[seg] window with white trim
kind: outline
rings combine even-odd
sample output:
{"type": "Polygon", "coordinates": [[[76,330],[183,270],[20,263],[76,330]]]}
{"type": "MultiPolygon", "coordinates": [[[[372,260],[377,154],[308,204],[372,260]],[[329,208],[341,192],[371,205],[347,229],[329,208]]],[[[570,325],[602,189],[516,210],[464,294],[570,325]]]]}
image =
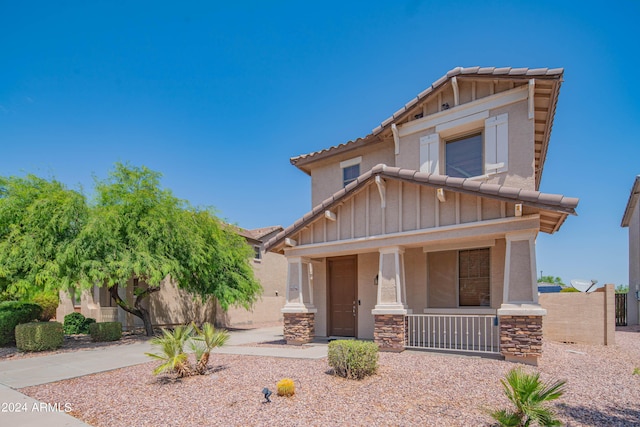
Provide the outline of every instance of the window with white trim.
{"type": "Polygon", "coordinates": [[[360,174],[360,166],[362,158],[361,156],[355,158],[343,161],[339,164],[342,170],[343,180],[343,187],[345,187],[350,183],[356,180],[360,174]]]}
{"type": "Polygon", "coordinates": [[[447,141],[445,142],[445,174],[452,177],[457,177],[468,178],[483,175],[483,137],[482,133],[478,133],[447,141]]]}
{"type": "Polygon", "coordinates": [[[460,250],[458,253],[458,264],[459,306],[476,306],[474,307],[490,306],[491,301],[490,296],[490,248],[480,248],[482,249],[460,250]]]}
{"type": "Polygon", "coordinates": [[[254,251],[254,260],[258,261],[261,260],[262,256],[261,254],[261,250],[260,246],[257,246],[257,245],[253,247],[254,251]]]}
{"type": "Polygon", "coordinates": [[[459,119],[436,126],[436,133],[420,137],[420,171],[435,174],[445,174],[449,176],[469,178],[508,171],[508,113],[484,119],[484,129],[482,116],[487,117],[487,113],[483,115],[475,115],[466,119],[459,119]],[[442,159],[444,167],[439,167],[442,159]]]}

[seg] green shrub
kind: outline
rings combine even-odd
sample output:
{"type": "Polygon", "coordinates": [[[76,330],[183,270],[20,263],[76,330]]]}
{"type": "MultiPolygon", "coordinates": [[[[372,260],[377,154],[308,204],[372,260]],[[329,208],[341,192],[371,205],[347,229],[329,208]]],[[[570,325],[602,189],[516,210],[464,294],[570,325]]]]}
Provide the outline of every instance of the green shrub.
{"type": "Polygon", "coordinates": [[[30,322],[39,318],[42,312],[42,308],[38,305],[33,303],[13,301],[8,301],[0,303],[0,346],[5,346],[15,343],[15,329],[17,325],[30,322]]]}
{"type": "Polygon", "coordinates": [[[32,297],[32,302],[33,302],[41,306],[43,310],[42,314],[38,320],[44,321],[48,321],[56,317],[56,310],[59,304],[59,298],[58,293],[54,292],[41,292],[32,297]]]}
{"type": "Polygon", "coordinates": [[[64,337],[63,328],[62,324],[58,322],[34,322],[17,325],[15,329],[15,335],[17,348],[22,351],[40,351],[56,349],[62,346],[64,337]]]}
{"type": "Polygon", "coordinates": [[[561,293],[577,292],[581,292],[579,290],[573,287],[565,287],[560,290],[561,293]]]}
{"type": "Polygon", "coordinates": [[[97,323],[93,323],[89,325],[89,333],[91,337],[94,342],[117,341],[122,337],[122,324],[119,322],[101,322],[97,323]]]}
{"type": "Polygon", "coordinates": [[[544,383],[540,380],[540,373],[528,373],[520,368],[513,368],[501,381],[505,396],[513,403],[513,408],[488,412],[501,426],[527,426],[531,425],[550,426],[558,426],[562,423],[555,418],[554,410],[548,406],[548,402],[558,399],[564,394],[566,381],[551,381],[544,383]]]}
{"type": "Polygon", "coordinates": [[[86,318],[80,313],[73,312],[69,314],[64,317],[64,333],[68,335],[79,334],[89,334],[89,325],[96,322],[94,318],[86,318]]]}
{"type": "Polygon", "coordinates": [[[376,372],[378,367],[378,346],[372,342],[352,340],[337,340],[329,343],[328,350],[328,363],[333,368],[336,375],[350,379],[361,379],[376,372]]]}

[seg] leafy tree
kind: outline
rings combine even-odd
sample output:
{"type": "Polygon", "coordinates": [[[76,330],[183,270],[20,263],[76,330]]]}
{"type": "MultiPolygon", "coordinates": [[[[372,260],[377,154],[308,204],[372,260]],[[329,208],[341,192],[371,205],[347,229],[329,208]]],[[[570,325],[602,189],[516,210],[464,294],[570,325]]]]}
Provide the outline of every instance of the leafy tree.
{"type": "Polygon", "coordinates": [[[538,279],[538,283],[549,283],[558,285],[564,287],[566,287],[565,282],[564,284],[562,280],[560,277],[556,277],[548,275],[546,276],[542,276],[538,279]]]}
{"type": "Polygon", "coordinates": [[[3,295],[3,299],[28,299],[41,291],[54,291],[61,285],[68,284],[68,273],[60,263],[60,256],[77,236],[88,219],[88,211],[84,196],[78,192],[66,189],[64,185],[55,180],[47,180],[30,174],[23,178],[17,177],[0,178],[0,291],[3,295]]]}
{"type": "Polygon", "coordinates": [[[629,289],[629,287],[630,286],[621,284],[615,287],[615,293],[624,294],[628,293],[629,289]]]}
{"type": "Polygon", "coordinates": [[[96,183],[96,198],[91,207],[88,221],[65,252],[64,265],[73,280],[86,289],[98,283],[107,286],[111,296],[122,309],[142,319],[148,336],[154,335],[146,300],[153,293],[159,291],[163,279],[174,279],[179,287],[205,300],[211,296],[217,298],[224,310],[231,305],[241,305],[248,308],[255,302],[262,288],[255,279],[249,261],[253,251],[232,227],[223,225],[210,210],[195,209],[172,195],[170,191],[160,187],[160,174],[145,167],[134,167],[118,163],[107,179],[96,183]],[[122,299],[117,289],[134,278],[134,301],[122,299]]]}
{"type": "Polygon", "coordinates": [[[554,412],[546,406],[546,402],[557,399],[564,394],[565,381],[558,381],[546,383],[541,382],[538,373],[527,374],[520,368],[513,368],[501,382],[505,396],[515,405],[515,410],[496,410],[489,414],[502,426],[529,426],[533,423],[542,426],[558,426],[562,424],[555,417],[554,412]]]}

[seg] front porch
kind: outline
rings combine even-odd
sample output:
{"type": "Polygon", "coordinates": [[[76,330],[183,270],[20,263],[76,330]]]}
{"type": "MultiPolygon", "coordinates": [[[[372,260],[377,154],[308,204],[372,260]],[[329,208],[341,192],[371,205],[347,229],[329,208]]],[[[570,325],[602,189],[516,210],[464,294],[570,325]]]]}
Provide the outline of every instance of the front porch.
{"type": "Polygon", "coordinates": [[[309,342],[314,337],[348,337],[375,340],[383,351],[402,351],[406,348],[416,348],[502,354],[507,360],[535,364],[541,355],[542,319],[546,312],[539,305],[537,296],[535,238],[540,231],[551,233],[557,231],[568,215],[573,213],[577,200],[533,191],[486,184],[469,179],[447,177],[378,165],[324,201],[265,245],[268,250],[283,253],[288,260],[287,303],[282,311],[285,318],[285,334],[291,343],[309,342]]]}
{"type": "Polygon", "coordinates": [[[366,252],[349,255],[321,257],[289,257],[289,270],[287,302],[283,310],[285,339],[291,344],[304,344],[317,337],[349,337],[374,340],[382,350],[399,352],[405,349],[419,349],[480,354],[500,354],[508,360],[536,364],[542,350],[542,316],[546,313],[537,303],[537,291],[535,285],[535,231],[529,230],[456,242],[443,242],[438,245],[424,244],[419,247],[397,246],[378,248],[376,252],[366,252]]]}

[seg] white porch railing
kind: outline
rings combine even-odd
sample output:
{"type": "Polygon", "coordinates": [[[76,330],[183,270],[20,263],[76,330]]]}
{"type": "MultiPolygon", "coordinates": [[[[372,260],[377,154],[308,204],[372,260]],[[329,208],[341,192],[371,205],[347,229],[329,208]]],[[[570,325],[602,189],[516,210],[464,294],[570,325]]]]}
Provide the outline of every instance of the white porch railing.
{"type": "Polygon", "coordinates": [[[407,328],[405,336],[405,347],[410,348],[432,349],[484,353],[499,353],[499,332],[496,315],[410,314],[407,317],[407,328]]]}

